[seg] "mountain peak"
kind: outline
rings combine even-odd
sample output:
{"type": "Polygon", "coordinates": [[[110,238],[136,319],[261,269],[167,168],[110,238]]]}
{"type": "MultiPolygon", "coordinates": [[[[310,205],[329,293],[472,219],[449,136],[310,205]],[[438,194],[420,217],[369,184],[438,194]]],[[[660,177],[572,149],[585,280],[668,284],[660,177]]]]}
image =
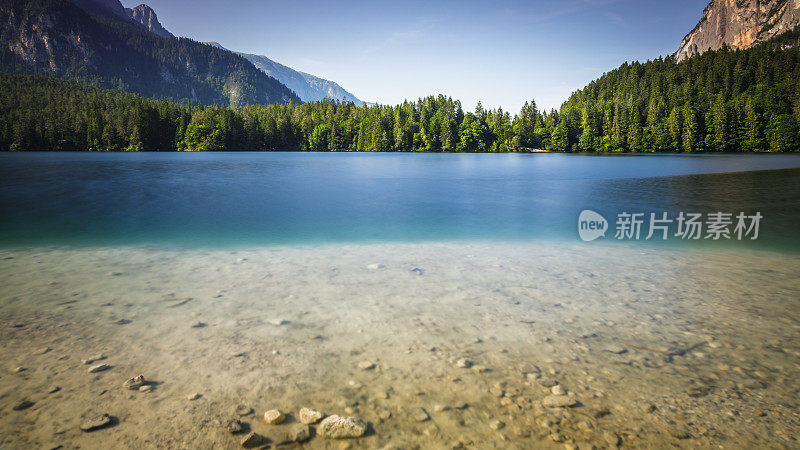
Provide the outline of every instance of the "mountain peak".
{"type": "Polygon", "coordinates": [[[706,51],[720,49],[724,44],[736,49],[744,49],[790,30],[800,25],[800,0],[712,0],[704,10],[702,18],[692,31],[683,39],[676,55],[678,62],[706,51]]]}
{"type": "Polygon", "coordinates": [[[141,4],[131,9],[126,9],[127,14],[131,19],[140,24],[150,31],[162,37],[169,38],[175,37],[161,25],[154,10],[145,4],[141,4]]]}

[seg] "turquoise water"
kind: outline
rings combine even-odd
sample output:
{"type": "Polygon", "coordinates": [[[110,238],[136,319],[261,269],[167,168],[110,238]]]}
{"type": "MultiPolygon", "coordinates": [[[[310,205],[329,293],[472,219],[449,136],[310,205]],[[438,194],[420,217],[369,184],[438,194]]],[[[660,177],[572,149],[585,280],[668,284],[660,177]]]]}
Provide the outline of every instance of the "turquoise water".
{"type": "Polygon", "coordinates": [[[202,247],[308,244],[339,242],[456,241],[523,241],[540,239],[579,242],[576,219],[583,208],[604,214],[612,228],[605,241],[613,241],[613,225],[620,212],[731,212],[762,213],[759,240],[685,243],[670,237],[668,245],[715,245],[800,251],[800,155],[585,155],[551,154],[167,153],[24,153],[0,155],[0,245],[7,247],[47,245],[68,246],[151,245],[202,247]]]}

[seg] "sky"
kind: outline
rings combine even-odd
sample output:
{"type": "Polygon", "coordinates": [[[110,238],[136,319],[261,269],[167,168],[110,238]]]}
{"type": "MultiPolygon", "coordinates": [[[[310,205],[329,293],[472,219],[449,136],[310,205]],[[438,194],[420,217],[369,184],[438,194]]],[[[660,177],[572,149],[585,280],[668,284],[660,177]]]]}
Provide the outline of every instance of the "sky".
{"type": "MultiPolygon", "coordinates": [[[[362,100],[384,104],[395,104],[429,95],[443,94],[461,100],[465,110],[473,110],[479,99],[485,108],[498,108],[516,114],[524,102],[534,98],[541,109],[557,108],[573,92],[626,61],[644,61],[674,53],[683,37],[695,26],[709,0],[630,0],[428,1],[408,0],[395,1],[215,0],[143,0],[157,12],[161,24],[174,34],[202,41],[216,41],[228,49],[262,55],[294,69],[332,80],[362,100]]],[[[125,7],[137,6],[141,1],[122,0],[125,7]]]]}

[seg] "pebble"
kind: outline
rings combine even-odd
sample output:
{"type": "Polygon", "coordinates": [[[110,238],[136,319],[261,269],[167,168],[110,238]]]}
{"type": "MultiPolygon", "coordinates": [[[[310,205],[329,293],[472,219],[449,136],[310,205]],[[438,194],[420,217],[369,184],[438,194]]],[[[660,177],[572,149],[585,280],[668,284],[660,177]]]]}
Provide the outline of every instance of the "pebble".
{"type": "Polygon", "coordinates": [[[367,267],[367,269],[374,270],[385,269],[387,268],[385,265],[376,263],[372,263],[374,264],[369,264],[365,267],[367,267]]]}
{"type": "Polygon", "coordinates": [[[450,410],[452,408],[450,407],[451,406],[438,404],[434,406],[434,411],[437,412],[441,412],[450,410]]]}
{"type": "Polygon", "coordinates": [[[205,326],[205,324],[203,322],[199,321],[193,321],[190,325],[190,327],[195,328],[200,328],[205,326]]]}
{"type": "Polygon", "coordinates": [[[123,387],[131,390],[135,390],[140,388],[144,384],[145,380],[144,376],[140,374],[138,376],[130,378],[123,383],[123,387]]]}
{"type": "Polygon", "coordinates": [[[567,407],[576,405],[577,403],[576,399],[570,396],[564,395],[550,395],[545,397],[542,404],[546,407],[554,408],[559,407],[567,407]]]}
{"type": "Polygon", "coordinates": [[[604,348],[604,351],[616,354],[621,354],[627,352],[625,348],[621,346],[616,344],[612,344],[604,348]]]}
{"type": "Polygon", "coordinates": [[[254,448],[262,446],[264,443],[264,438],[260,435],[254,432],[250,432],[247,436],[246,435],[240,443],[242,447],[247,448],[254,448]]]}
{"type": "Polygon", "coordinates": [[[520,367],[520,371],[525,375],[532,373],[539,373],[542,371],[536,365],[529,363],[525,363],[520,367]]]}
{"type": "Polygon", "coordinates": [[[495,430],[499,430],[505,427],[505,423],[499,420],[493,420],[489,425],[491,429],[495,430]]]}
{"type": "Polygon", "coordinates": [[[491,370],[487,367],[482,365],[476,365],[472,367],[472,370],[478,373],[485,373],[490,371],[491,370]]]}
{"type": "Polygon", "coordinates": [[[280,318],[278,319],[273,319],[268,322],[274,326],[280,326],[285,325],[290,323],[290,321],[285,319],[280,318]]]}
{"type": "Polygon", "coordinates": [[[14,368],[14,373],[19,373],[23,372],[27,370],[27,368],[21,366],[14,368]]]}
{"type": "Polygon", "coordinates": [[[376,365],[370,361],[363,361],[359,363],[358,363],[357,367],[362,370],[370,370],[375,369],[376,365]]]}
{"type": "Polygon", "coordinates": [[[414,268],[410,270],[412,273],[416,273],[418,275],[423,275],[424,271],[423,269],[419,268],[414,268]]]}
{"type": "Polygon", "coordinates": [[[50,347],[44,347],[33,353],[37,355],[42,355],[47,353],[52,350],[50,347]]]}
{"type": "Polygon", "coordinates": [[[461,358],[456,362],[457,367],[462,368],[470,368],[473,364],[471,361],[465,358],[461,358]]]}
{"type": "Polygon", "coordinates": [[[427,412],[424,408],[420,407],[416,407],[411,410],[411,415],[415,420],[419,422],[423,422],[429,420],[430,418],[429,414],[427,412]]]}
{"type": "Polygon", "coordinates": [[[89,358],[81,360],[83,364],[88,365],[100,360],[102,360],[106,358],[106,356],[102,354],[99,354],[89,358]]]}
{"type": "Polygon", "coordinates": [[[497,386],[494,386],[489,388],[488,392],[492,395],[496,397],[502,397],[505,393],[505,392],[502,388],[497,386]]]}
{"type": "Polygon", "coordinates": [[[612,446],[616,446],[620,443],[620,439],[618,435],[612,432],[608,431],[604,431],[602,435],[604,441],[610,445],[612,446]]]}
{"type": "Polygon", "coordinates": [[[233,434],[239,433],[243,431],[243,426],[242,422],[237,419],[231,419],[227,421],[226,426],[227,431],[233,434]]]}
{"type": "Polygon", "coordinates": [[[537,379],[538,384],[539,384],[544,387],[549,388],[551,388],[559,383],[555,380],[549,377],[542,377],[537,379]]]}
{"type": "Polygon", "coordinates": [[[95,373],[99,372],[104,371],[110,368],[110,366],[104,363],[102,363],[97,365],[91,366],[88,370],[89,373],[95,373]]]}
{"type": "Polygon", "coordinates": [[[322,420],[317,428],[317,432],[323,437],[335,439],[362,437],[366,433],[368,428],[367,423],[358,418],[350,417],[343,417],[336,415],[332,415],[322,420]]]}
{"type": "Polygon", "coordinates": [[[49,388],[48,393],[50,394],[55,393],[61,390],[62,389],[58,386],[53,386],[49,388]]]}
{"type": "Polygon", "coordinates": [[[144,385],[139,387],[139,391],[141,392],[148,393],[152,391],[152,386],[148,385],[144,385]]]}
{"type": "Polygon", "coordinates": [[[27,409],[34,405],[34,403],[28,400],[22,400],[13,406],[12,409],[16,411],[19,411],[27,409]]]}
{"type": "Polygon", "coordinates": [[[268,424],[273,425],[281,424],[285,419],[285,414],[277,409],[273,409],[265,412],[264,419],[268,424]]]}
{"type": "Polygon", "coordinates": [[[113,423],[113,419],[107,414],[103,414],[101,415],[90,419],[83,423],[80,427],[82,431],[89,432],[101,429],[111,425],[113,423]]]}
{"type": "Polygon", "coordinates": [[[560,385],[556,385],[551,387],[551,393],[554,395],[566,395],[566,392],[564,388],[560,385]]]}
{"type": "Polygon", "coordinates": [[[541,378],[541,374],[539,373],[528,373],[525,375],[527,380],[532,381],[539,380],[537,379],[541,378]]]}
{"type": "Polygon", "coordinates": [[[312,424],[316,423],[324,418],[324,414],[322,412],[308,408],[304,407],[299,410],[298,418],[301,423],[308,424],[312,424]]]}
{"type": "Polygon", "coordinates": [[[674,437],[678,439],[687,439],[691,437],[688,427],[681,425],[677,425],[669,429],[669,433],[674,437]]]}
{"type": "Polygon", "coordinates": [[[240,416],[245,416],[253,413],[253,409],[245,405],[238,405],[233,409],[235,409],[235,413],[239,415],[240,416]]]}
{"type": "Polygon", "coordinates": [[[191,401],[196,400],[202,397],[202,395],[196,392],[191,394],[186,398],[191,401]]]}

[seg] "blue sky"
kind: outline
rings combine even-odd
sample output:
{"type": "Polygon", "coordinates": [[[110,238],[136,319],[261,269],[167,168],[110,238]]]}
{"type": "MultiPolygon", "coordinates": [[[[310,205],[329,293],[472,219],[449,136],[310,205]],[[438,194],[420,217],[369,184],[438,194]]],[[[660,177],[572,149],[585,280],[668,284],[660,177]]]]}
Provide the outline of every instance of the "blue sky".
{"type": "MultiPolygon", "coordinates": [[[[217,41],[229,49],[263,55],[295,69],[332,80],[365,101],[393,104],[427,95],[440,93],[461,99],[465,109],[472,110],[479,99],[487,107],[500,107],[515,114],[524,102],[534,97],[541,108],[558,107],[572,92],[625,61],[650,59],[673,53],[686,33],[695,26],[709,0],[616,0],[494,1],[359,1],[145,0],[156,11],[162,24],[174,34],[202,41],[217,41]]],[[[126,7],[138,5],[141,1],[122,0],[126,7]]]]}

